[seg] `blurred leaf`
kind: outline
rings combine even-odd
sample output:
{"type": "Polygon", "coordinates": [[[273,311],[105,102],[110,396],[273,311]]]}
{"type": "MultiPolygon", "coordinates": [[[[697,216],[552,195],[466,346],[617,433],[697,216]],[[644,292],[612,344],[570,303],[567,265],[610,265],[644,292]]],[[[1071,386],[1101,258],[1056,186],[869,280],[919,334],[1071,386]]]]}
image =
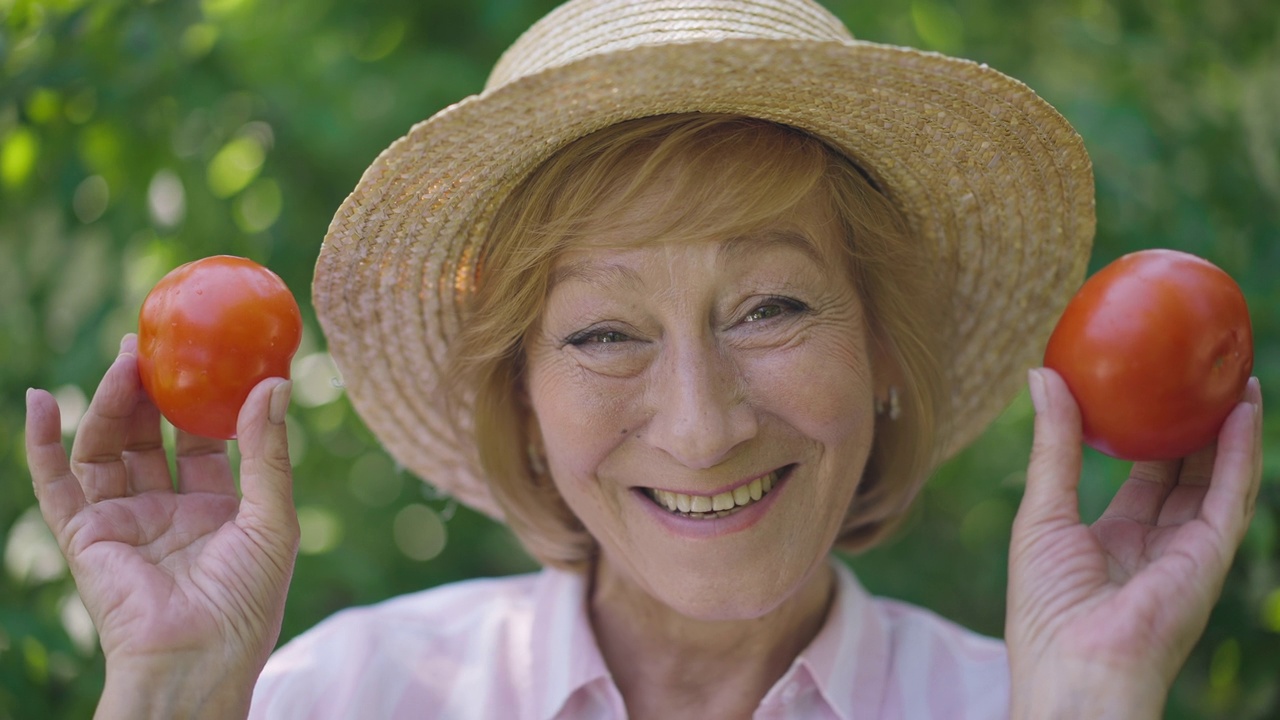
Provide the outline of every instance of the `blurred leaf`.
{"type": "MultiPolygon", "coordinates": [[[[0,0],[0,402],[0,478],[0,527],[7,568],[0,584],[0,718],[90,717],[103,684],[102,651],[88,653],[69,577],[39,574],[34,505],[22,451],[23,393],[28,386],[57,389],[71,427],[125,333],[134,330],[141,297],[172,266],[206,255],[232,252],[265,261],[294,289],[308,329],[294,368],[296,402],[290,413],[297,505],[302,508],[305,544],[289,595],[282,641],[338,610],[463,578],[529,571],[534,566],[505,528],[440,496],[390,459],[358,418],[326,353],[309,297],[317,250],[333,213],[378,153],[416,122],[480,89],[501,51],[559,0],[401,0],[274,2],[251,0],[58,1],[0,0]]],[[[1010,0],[824,0],[860,39],[954,52],[1024,80],[1072,121],[1090,149],[1097,181],[1099,222],[1092,269],[1138,247],[1166,246],[1201,254],[1237,277],[1249,300],[1255,332],[1255,369],[1270,407],[1280,408],[1280,135],[1280,6],[1270,0],[1223,3],[1109,0],[1027,3],[1010,0]]],[[[1002,633],[1009,526],[1021,495],[1031,436],[1032,410],[1024,392],[977,442],[937,472],[912,510],[903,533],[851,561],[871,591],[913,601],[988,634],[1002,633]]],[[[1244,719],[1280,717],[1280,416],[1272,409],[1264,424],[1264,483],[1255,520],[1213,615],[1170,699],[1167,717],[1244,719]]],[[[1099,515],[1129,471],[1125,464],[1087,451],[1079,501],[1086,518],[1099,515]]]]}
{"type": "Polygon", "coordinates": [[[8,134],[0,145],[0,182],[11,189],[20,187],[26,183],[35,166],[39,151],[39,142],[35,133],[24,127],[19,127],[8,134]]]}

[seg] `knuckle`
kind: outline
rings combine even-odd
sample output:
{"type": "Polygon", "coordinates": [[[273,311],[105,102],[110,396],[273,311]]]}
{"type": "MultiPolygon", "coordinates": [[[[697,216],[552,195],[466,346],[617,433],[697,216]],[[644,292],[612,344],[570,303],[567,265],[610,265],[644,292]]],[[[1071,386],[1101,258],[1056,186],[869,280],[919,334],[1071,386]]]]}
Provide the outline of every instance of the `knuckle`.
{"type": "Polygon", "coordinates": [[[291,477],[292,467],[289,455],[285,452],[280,452],[276,453],[269,453],[259,458],[260,467],[266,473],[273,476],[284,477],[286,478],[291,477]]]}

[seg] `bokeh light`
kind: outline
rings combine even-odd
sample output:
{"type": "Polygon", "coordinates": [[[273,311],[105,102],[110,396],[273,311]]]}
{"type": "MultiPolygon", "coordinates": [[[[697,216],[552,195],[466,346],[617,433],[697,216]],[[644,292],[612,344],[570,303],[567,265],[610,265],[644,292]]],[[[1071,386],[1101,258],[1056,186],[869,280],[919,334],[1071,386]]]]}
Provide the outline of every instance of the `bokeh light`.
{"type": "Polygon", "coordinates": [[[423,562],[433,559],[444,550],[447,535],[445,526],[439,515],[431,508],[423,504],[412,504],[404,507],[395,515],[392,530],[396,545],[405,556],[412,560],[423,562]]]}

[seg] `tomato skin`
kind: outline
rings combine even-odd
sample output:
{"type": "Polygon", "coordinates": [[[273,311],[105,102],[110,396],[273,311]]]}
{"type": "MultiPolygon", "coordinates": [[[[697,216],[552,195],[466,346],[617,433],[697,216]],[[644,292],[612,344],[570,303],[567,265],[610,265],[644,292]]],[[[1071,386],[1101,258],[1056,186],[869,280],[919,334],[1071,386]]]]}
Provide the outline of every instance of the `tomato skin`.
{"type": "Polygon", "coordinates": [[[182,265],[163,277],[145,298],[139,316],[138,363],[142,386],[164,416],[176,427],[193,434],[220,439],[234,439],[239,411],[252,388],[266,377],[289,377],[291,360],[301,341],[301,316],[297,302],[283,281],[270,270],[248,259],[230,256],[213,256],[182,265]]]}
{"type": "Polygon", "coordinates": [[[1080,406],[1085,443],[1108,455],[1134,461],[1179,459],[1214,442],[1222,424],[1241,397],[1253,366],[1252,330],[1243,292],[1229,275],[1202,258],[1174,250],[1152,249],[1123,256],[1088,279],[1068,305],[1048,343],[1044,364],[1062,376],[1080,406]]]}

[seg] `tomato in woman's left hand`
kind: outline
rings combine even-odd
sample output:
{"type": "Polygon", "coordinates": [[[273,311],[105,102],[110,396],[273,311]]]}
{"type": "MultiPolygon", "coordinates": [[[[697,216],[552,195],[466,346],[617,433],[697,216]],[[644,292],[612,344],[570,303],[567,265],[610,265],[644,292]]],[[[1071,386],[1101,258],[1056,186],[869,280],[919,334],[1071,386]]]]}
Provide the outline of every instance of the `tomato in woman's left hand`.
{"type": "Polygon", "coordinates": [[[146,298],[141,309],[138,340],[138,367],[143,387],[164,416],[177,428],[197,435],[226,439],[235,438],[239,410],[255,385],[268,377],[289,378],[290,362],[301,341],[301,315],[296,301],[284,282],[270,270],[248,259],[217,255],[182,265],[161,279],[146,298]]]}
{"type": "Polygon", "coordinates": [[[1085,442],[1099,451],[1122,459],[1147,461],[1181,458],[1213,442],[1223,421],[1239,401],[1252,370],[1253,348],[1248,308],[1239,286],[1224,271],[1195,255],[1156,248],[1125,255],[1092,276],[1071,300],[1050,339],[1043,364],[1061,374],[1080,407],[1085,442]]]}

